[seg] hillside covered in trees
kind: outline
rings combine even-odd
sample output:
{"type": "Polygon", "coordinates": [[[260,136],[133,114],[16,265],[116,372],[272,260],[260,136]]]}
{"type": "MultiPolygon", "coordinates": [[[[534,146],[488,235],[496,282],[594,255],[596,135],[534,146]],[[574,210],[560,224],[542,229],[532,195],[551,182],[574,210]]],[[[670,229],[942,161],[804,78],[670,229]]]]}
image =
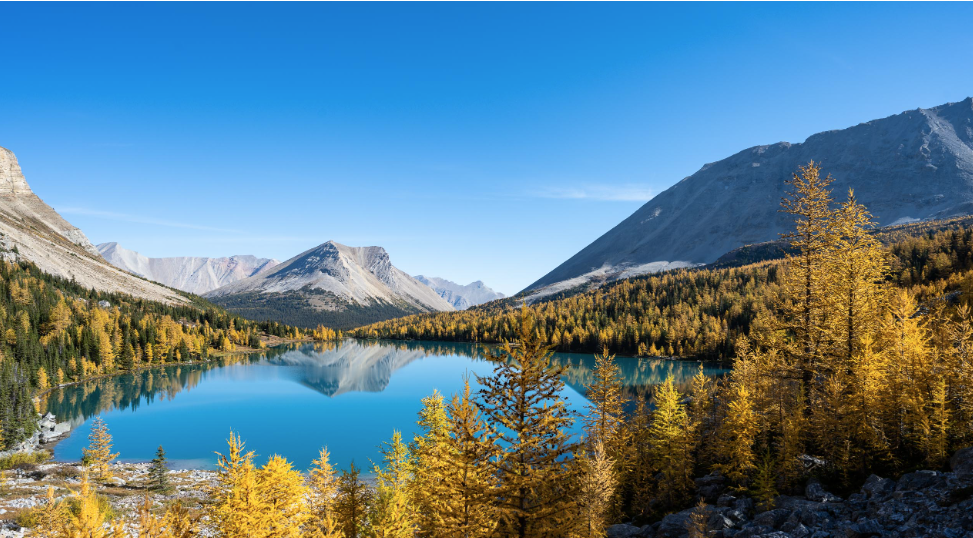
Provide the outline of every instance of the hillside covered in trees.
{"type": "Polygon", "coordinates": [[[207,359],[212,351],[233,351],[238,346],[261,348],[261,336],[302,338],[304,331],[274,322],[252,322],[197,298],[195,304],[182,306],[167,305],[122,294],[98,292],[41,271],[32,263],[0,261],[0,429],[4,448],[31,436],[37,416],[33,399],[35,392],[59,384],[80,381],[100,375],[112,374],[145,366],[207,359]]]}
{"type": "MultiPolygon", "coordinates": [[[[618,354],[644,356],[673,356],[723,360],[733,357],[737,338],[750,334],[754,318],[774,307],[780,296],[781,256],[793,251],[785,241],[759,248],[758,262],[735,266],[676,270],[615,281],[595,290],[559,296],[525,306],[536,318],[541,336],[558,351],[596,353],[605,347],[618,354]]],[[[953,292],[973,290],[973,218],[962,218],[943,221],[919,223],[872,231],[871,235],[886,245],[891,254],[883,279],[888,285],[911,290],[922,303],[944,297],[967,304],[973,295],[953,292]]],[[[515,334],[516,316],[522,305],[515,297],[477,306],[465,311],[415,315],[365,326],[349,333],[360,338],[421,339],[497,343],[511,338],[515,334]]],[[[734,258],[738,259],[754,255],[751,250],[734,258]]]]}

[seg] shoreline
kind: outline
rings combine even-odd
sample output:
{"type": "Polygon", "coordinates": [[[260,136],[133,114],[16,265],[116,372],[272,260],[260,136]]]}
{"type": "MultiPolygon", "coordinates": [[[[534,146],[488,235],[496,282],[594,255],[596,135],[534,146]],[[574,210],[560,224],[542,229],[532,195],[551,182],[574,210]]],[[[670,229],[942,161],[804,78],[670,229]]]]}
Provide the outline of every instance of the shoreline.
{"type": "MultiPolygon", "coordinates": [[[[150,370],[176,366],[193,366],[213,363],[219,360],[244,355],[258,353],[264,350],[289,344],[314,343],[314,339],[286,339],[274,337],[274,341],[268,339],[266,348],[258,349],[242,346],[232,351],[214,351],[208,355],[206,359],[198,360],[141,364],[137,367],[123,371],[94,375],[81,380],[58,384],[38,392],[33,395],[35,406],[39,406],[40,402],[53,391],[93,381],[101,380],[128,374],[134,374],[150,370]]],[[[48,462],[54,464],[74,464],[78,462],[57,460],[54,456],[54,450],[59,443],[70,436],[74,428],[69,426],[67,430],[45,442],[40,442],[40,431],[35,431],[31,437],[12,447],[0,452],[0,457],[13,455],[17,453],[28,454],[43,452],[48,453],[50,458],[48,462]]],[[[42,418],[37,422],[40,429],[40,423],[46,415],[38,411],[38,415],[42,418]]],[[[55,418],[55,426],[69,422],[57,422],[57,417],[47,411],[55,418]]],[[[148,462],[127,462],[132,465],[148,462]]]]}

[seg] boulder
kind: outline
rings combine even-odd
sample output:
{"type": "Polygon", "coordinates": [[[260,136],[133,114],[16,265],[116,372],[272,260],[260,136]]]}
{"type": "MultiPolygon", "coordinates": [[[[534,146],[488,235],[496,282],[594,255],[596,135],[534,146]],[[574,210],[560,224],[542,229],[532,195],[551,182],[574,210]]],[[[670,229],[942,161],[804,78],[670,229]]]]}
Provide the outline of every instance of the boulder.
{"type": "Polygon", "coordinates": [[[755,524],[772,528],[777,529],[786,521],[791,514],[791,511],[784,509],[776,509],[763,512],[757,515],[753,520],[755,524]]]}
{"type": "Polygon", "coordinates": [[[694,509],[687,509],[680,512],[670,514],[664,517],[656,533],[656,538],[683,538],[688,535],[687,524],[694,509]]]}
{"type": "Polygon", "coordinates": [[[938,472],[929,470],[922,470],[911,473],[907,473],[900,478],[896,487],[896,491],[905,491],[909,492],[922,490],[941,482],[942,478],[938,472]]]}
{"type": "Polygon", "coordinates": [[[825,490],[819,481],[813,479],[808,482],[805,491],[805,495],[808,500],[819,502],[840,502],[842,499],[838,496],[831,493],[825,490]]]}
{"type": "Polygon", "coordinates": [[[870,538],[882,536],[884,533],[882,527],[874,520],[864,518],[857,523],[845,529],[845,536],[848,538],[870,538]]]}
{"type": "Polygon", "coordinates": [[[640,528],[627,524],[617,524],[611,526],[606,529],[606,538],[633,538],[640,535],[640,528]]]}
{"type": "Polygon", "coordinates": [[[973,475],[973,446],[961,449],[954,454],[950,461],[952,471],[961,477],[973,475]]]}
{"type": "Polygon", "coordinates": [[[894,491],[896,484],[894,480],[880,477],[872,473],[860,490],[867,498],[872,499],[886,495],[894,491]]]}
{"type": "Polygon", "coordinates": [[[706,503],[712,504],[717,501],[725,489],[725,481],[722,475],[718,473],[712,473],[703,477],[694,479],[698,494],[706,503]]]}

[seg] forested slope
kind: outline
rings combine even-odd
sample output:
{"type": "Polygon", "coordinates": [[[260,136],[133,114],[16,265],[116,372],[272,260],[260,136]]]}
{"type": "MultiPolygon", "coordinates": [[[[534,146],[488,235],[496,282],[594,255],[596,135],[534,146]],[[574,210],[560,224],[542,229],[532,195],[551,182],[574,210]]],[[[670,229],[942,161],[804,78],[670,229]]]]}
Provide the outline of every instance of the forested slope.
{"type": "Polygon", "coordinates": [[[35,392],[56,384],[76,381],[148,365],[206,359],[212,350],[232,350],[237,346],[259,347],[261,334],[294,337],[302,336],[302,331],[274,322],[259,323],[246,320],[198,298],[190,305],[171,305],[135,298],[126,294],[97,292],[68,280],[45,273],[29,262],[0,261],[0,427],[3,437],[2,446],[10,446],[33,433],[36,414],[32,398],[35,392]]]}
{"type": "MultiPolygon", "coordinates": [[[[606,346],[613,352],[629,355],[657,355],[725,359],[732,356],[736,337],[749,334],[752,321],[759,312],[768,309],[779,296],[779,269],[788,247],[782,242],[764,250],[773,258],[740,266],[677,270],[616,281],[597,289],[525,306],[535,314],[542,337],[559,351],[596,352],[606,346]]],[[[891,255],[887,277],[888,285],[911,288],[922,302],[973,287],[973,219],[962,218],[905,225],[876,231],[875,236],[889,247],[891,255]]],[[[497,342],[512,338],[516,313],[522,305],[512,298],[481,305],[465,311],[417,315],[368,325],[352,332],[354,336],[365,338],[420,339],[497,342]]],[[[968,303],[971,294],[963,293],[957,298],[968,303]]]]}

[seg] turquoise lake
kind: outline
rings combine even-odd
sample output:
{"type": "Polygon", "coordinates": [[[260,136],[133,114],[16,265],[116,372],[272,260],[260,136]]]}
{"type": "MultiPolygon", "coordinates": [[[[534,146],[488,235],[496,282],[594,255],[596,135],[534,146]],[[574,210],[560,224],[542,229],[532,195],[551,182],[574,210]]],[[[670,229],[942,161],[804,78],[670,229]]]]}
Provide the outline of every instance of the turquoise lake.
{"type": "MultiPolygon", "coordinates": [[[[347,340],[337,344],[303,344],[280,347],[240,358],[197,365],[169,366],[75,385],[52,391],[41,405],[56,415],[59,422],[70,421],[74,427],[70,435],[55,446],[54,457],[62,461],[78,461],[87,442],[91,421],[99,415],[106,421],[114,438],[114,450],[120,453],[119,461],[149,461],[160,444],[165,448],[172,468],[214,469],[217,452],[224,452],[230,430],[242,436],[248,449],[256,452],[259,464],[275,453],[283,455],[301,469],[308,468],[322,446],[328,446],[334,463],[344,469],[353,460],[368,472],[379,456],[378,446],[399,429],[407,440],[412,438],[421,398],[437,389],[448,397],[462,389],[463,376],[469,372],[474,391],[477,387],[474,374],[488,375],[494,366],[482,357],[486,348],[477,345],[430,342],[362,342],[347,340]]],[[[699,369],[699,362],[628,358],[617,358],[627,387],[633,390],[655,384],[672,375],[677,383],[686,383],[699,369]]],[[[590,381],[593,355],[557,353],[553,360],[567,367],[563,395],[574,410],[583,411],[585,405],[584,388],[590,381]]],[[[724,372],[718,365],[704,363],[705,373],[715,375],[724,372]]]]}

